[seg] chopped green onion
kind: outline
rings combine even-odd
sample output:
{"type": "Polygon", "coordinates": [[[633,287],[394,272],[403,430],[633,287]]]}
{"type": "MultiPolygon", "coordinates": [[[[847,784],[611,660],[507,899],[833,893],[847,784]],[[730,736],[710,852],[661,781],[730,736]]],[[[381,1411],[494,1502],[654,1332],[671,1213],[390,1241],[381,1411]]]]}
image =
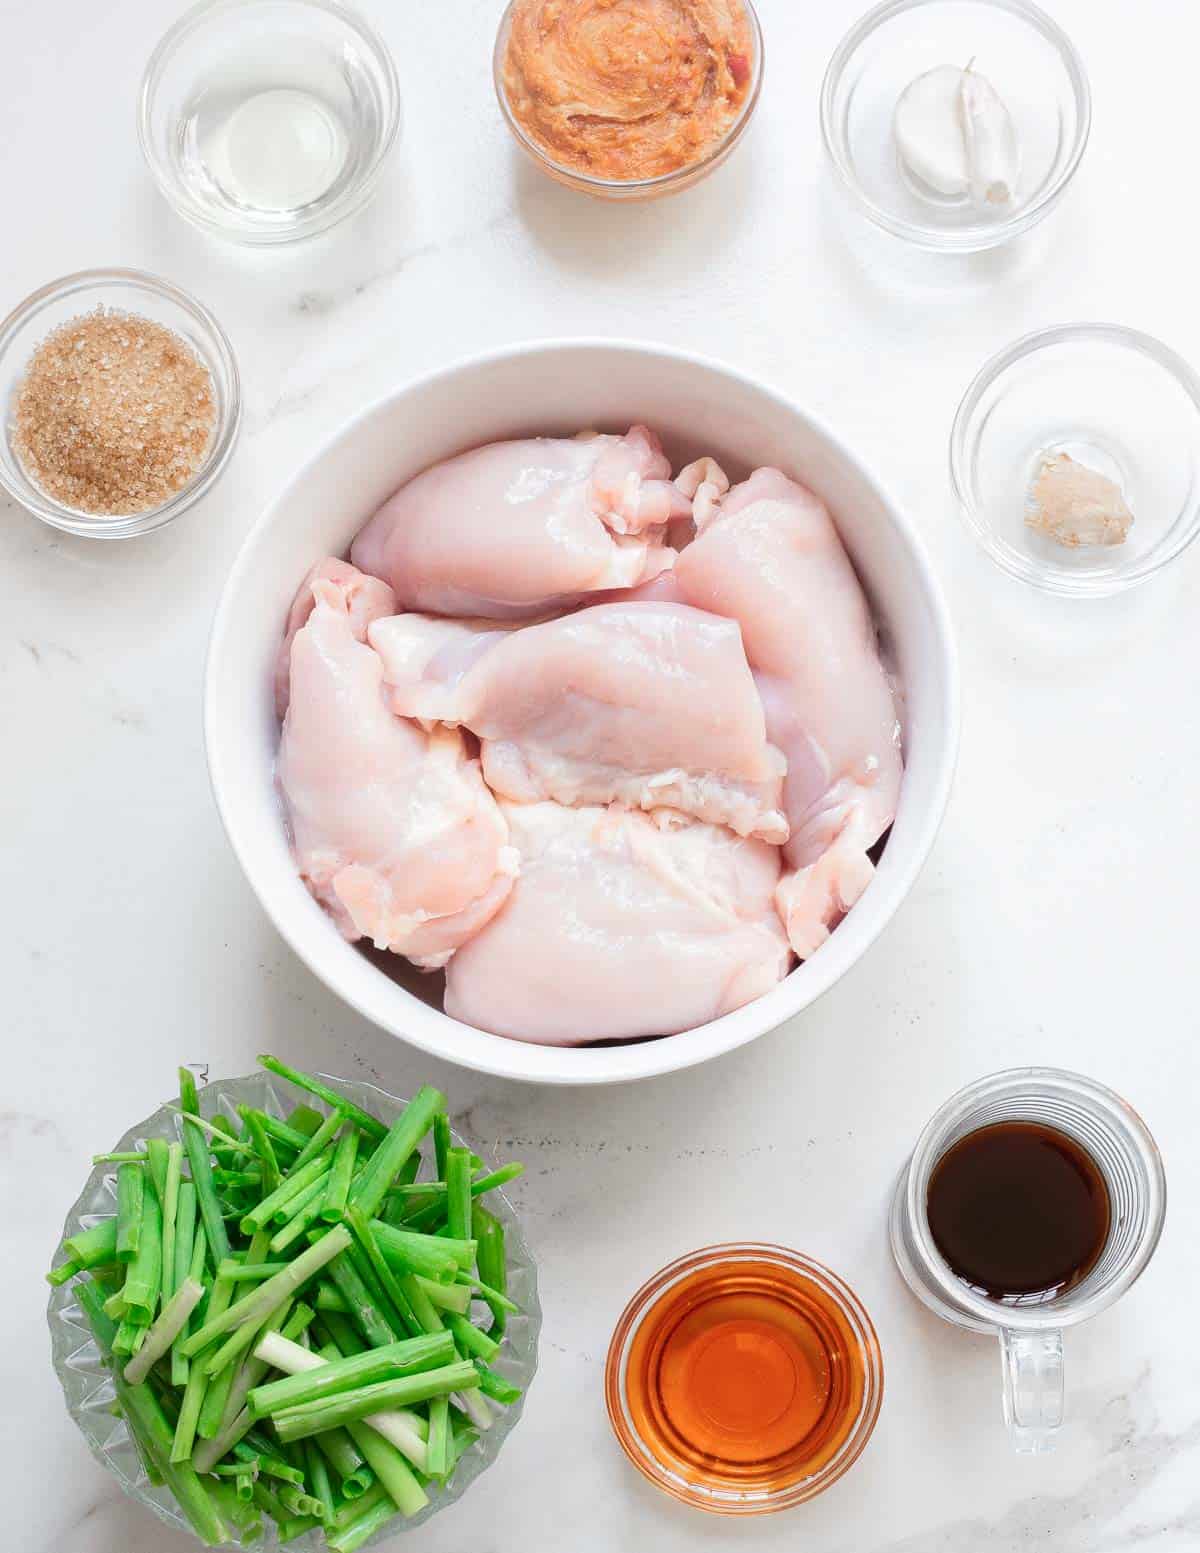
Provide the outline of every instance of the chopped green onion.
{"type": "Polygon", "coordinates": [[[243,1301],[215,1317],[211,1316],[204,1326],[184,1343],[182,1350],[185,1356],[190,1357],[209,1345],[213,1340],[238,1326],[264,1318],[284,1298],[295,1293],[314,1274],[340,1254],[350,1244],[350,1234],[341,1226],[335,1226],[320,1240],[298,1256],[284,1271],[267,1280],[243,1301]]]}
{"type": "Polygon", "coordinates": [[[189,1316],[204,1294],[203,1286],[197,1281],[187,1278],[177,1292],[168,1300],[156,1321],[151,1325],[143,1345],[125,1368],[125,1379],[133,1386],[146,1379],[154,1364],[167,1353],[176,1337],[186,1324],[189,1316]]]}
{"type": "MultiPolygon", "coordinates": [[[[326,1117],[319,1119],[319,1124],[311,1134],[306,1144],[291,1167],[293,1171],[302,1167],[323,1153],[328,1146],[333,1143],[340,1128],[346,1123],[347,1112],[339,1106],[326,1117]]],[[[312,1111],[313,1117],[318,1114],[312,1111]]]]}
{"type": "Polygon", "coordinates": [[[138,1164],[122,1163],[117,1170],[117,1224],[116,1257],[119,1262],[132,1263],[138,1249],[142,1227],[146,1177],[144,1167],[138,1164]]]}
{"type": "Polygon", "coordinates": [[[445,1110],[446,1100],[441,1092],[429,1086],[422,1086],[391,1127],[353,1186],[349,1200],[369,1219],[375,1216],[396,1175],[432,1125],[435,1114],[445,1110]]]}
{"type": "Polygon", "coordinates": [[[358,1150],[359,1133],[353,1129],[347,1129],[338,1140],[325,1196],[321,1210],[321,1217],[328,1222],[338,1222],[344,1217],[358,1150]]]}
{"type": "MultiPolygon", "coordinates": [[[[324,1363],[310,1372],[292,1375],[257,1388],[247,1397],[247,1407],[253,1417],[273,1415],[282,1410],[376,1382],[431,1370],[451,1362],[455,1356],[453,1338],[447,1333],[406,1339],[347,1358],[324,1363]]],[[[271,1338],[266,1338],[256,1351],[260,1357],[268,1357],[271,1338]]]]}
{"type": "Polygon", "coordinates": [[[405,1407],[438,1395],[467,1390],[479,1386],[481,1377],[470,1361],[456,1361],[432,1370],[356,1388],[329,1398],[294,1407],[272,1416],[278,1438],[287,1443],[397,1407],[405,1407]]]}
{"type": "Polygon", "coordinates": [[[62,1246],[65,1255],[85,1270],[117,1261],[118,1217],[110,1217],[65,1239],[62,1246]]]}
{"type": "Polygon", "coordinates": [[[275,1057],[263,1054],[256,1059],[262,1067],[326,1101],[332,1107],[344,1110],[368,1136],[378,1139],[385,1138],[387,1131],[386,1127],[376,1119],[313,1077],[290,1067],[275,1057]]]}

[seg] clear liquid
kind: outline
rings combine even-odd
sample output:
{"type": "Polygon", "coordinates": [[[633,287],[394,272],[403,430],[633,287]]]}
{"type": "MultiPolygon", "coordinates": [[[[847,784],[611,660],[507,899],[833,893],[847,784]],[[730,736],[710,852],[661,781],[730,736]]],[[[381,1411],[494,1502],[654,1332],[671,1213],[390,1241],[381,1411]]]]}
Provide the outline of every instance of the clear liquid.
{"type": "Polygon", "coordinates": [[[210,117],[197,123],[197,148],[211,179],[227,199],[244,208],[269,213],[296,211],[325,195],[345,165],[349,141],[343,123],[320,98],[292,88],[272,88],[246,97],[222,118],[210,117]]]}
{"type": "Polygon", "coordinates": [[[195,200],[216,222],[268,240],[301,228],[355,185],[380,136],[384,110],[373,77],[351,47],[333,50],[307,39],[282,35],[215,61],[183,106],[171,149],[177,172],[195,200]]]}

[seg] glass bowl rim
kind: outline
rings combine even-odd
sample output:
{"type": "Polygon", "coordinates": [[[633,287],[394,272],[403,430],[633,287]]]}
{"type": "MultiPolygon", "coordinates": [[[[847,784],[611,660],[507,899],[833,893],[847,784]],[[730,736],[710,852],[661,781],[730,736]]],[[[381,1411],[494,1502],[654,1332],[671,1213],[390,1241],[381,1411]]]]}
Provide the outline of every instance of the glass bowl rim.
{"type": "Polygon", "coordinates": [[[997,246],[1034,227],[1061,199],[1079,166],[1091,135],[1092,109],[1090,84],[1080,53],[1057,21],[1030,0],[964,0],[1007,12],[1027,22],[1056,49],[1069,77],[1076,104],[1078,118],[1072,150],[1063,168],[1039,196],[1002,221],[972,225],[949,233],[894,215],[869,197],[841,151],[841,139],[835,127],[834,100],[848,61],[881,25],[904,13],[948,0],[883,0],[856,22],[837,45],[826,69],[819,95],[820,127],[825,150],[839,180],[863,214],[883,230],[920,248],[949,253],[971,253],[997,246]]]}
{"type": "Polygon", "coordinates": [[[398,137],[403,121],[403,105],[395,61],[381,33],[368,18],[343,0],[198,0],[161,35],[144,68],[137,101],[137,135],[143,157],[158,189],[177,214],[203,230],[228,241],[251,247],[285,246],[321,234],[354,214],[367,200],[398,137]],[[214,15],[248,9],[269,3],[324,13],[341,22],[367,46],[386,83],[388,100],[383,131],[368,164],[343,194],[296,230],[285,232],[255,232],[221,221],[191,199],[155,151],[152,121],[160,79],[165,66],[190,35],[214,15]]]}
{"type": "Polygon", "coordinates": [[[860,1459],[874,1431],[883,1401],[884,1371],[882,1351],[874,1323],[857,1293],[825,1264],[803,1253],[773,1242],[739,1241],[718,1243],[680,1256],[649,1277],[627,1302],[615,1326],[607,1351],[604,1382],[606,1408],[613,1432],[626,1457],[649,1482],[681,1502],[710,1513],[731,1516],[777,1513],[815,1497],[841,1478],[860,1459]],[[703,1268],[762,1260],[804,1276],[835,1298],[857,1340],[864,1359],[864,1389],[858,1415],[836,1455],[823,1468],[769,1498],[713,1500],[668,1474],[636,1431],[623,1404],[622,1389],[631,1343],[645,1316],[668,1286],[703,1268]]]}
{"type": "Polygon", "coordinates": [[[504,61],[513,11],[520,0],[508,0],[497,27],[492,60],[493,84],[499,107],[506,124],[518,144],[537,164],[567,185],[600,195],[633,197],[663,193],[698,180],[707,171],[712,169],[732,150],[748,127],[760,97],[765,69],[765,55],[762,28],[752,0],[740,0],[750,24],[754,48],[751,86],[737,116],[715,145],[700,159],[670,171],[646,178],[626,179],[599,177],[555,160],[518,122],[508,101],[503,79],[504,61]]]}
{"type": "MultiPolygon", "coordinates": [[[[529,1322],[530,1357],[522,1396],[516,1403],[495,1412],[492,1426],[482,1437],[484,1459],[476,1472],[456,1490],[454,1476],[416,1523],[398,1527],[390,1523],[363,1546],[372,1547],[417,1530],[466,1494],[476,1479],[493,1465],[507,1439],[520,1422],[530,1388],[537,1372],[542,1313],[539,1295],[537,1262],[525,1237],[523,1221],[502,1187],[492,1193],[504,1203],[506,1232],[519,1248],[521,1266],[527,1269],[532,1287],[521,1316],[529,1322]]],[[[151,1497],[142,1472],[134,1483],[127,1483],[109,1459],[106,1447],[91,1438],[76,1415],[79,1407],[68,1394],[64,1371],[70,1354],[60,1354],[60,1339],[56,1327],[73,1303],[73,1281],[50,1288],[46,1309],[54,1372],[62,1388],[64,1407],[94,1459],[118,1484],[125,1496],[184,1534],[195,1537],[180,1514],[151,1497]]],[[[268,1070],[258,1069],[251,1073],[221,1078],[199,1084],[200,1111],[206,1117],[219,1109],[221,1098],[248,1083],[283,1086],[300,1102],[328,1107],[327,1103],[268,1070]]],[[[172,1138],[178,1134],[178,1116],[173,1101],[166,1101],[123,1133],[118,1145],[139,1137],[162,1136],[169,1126],[172,1138]]],[[[320,1071],[315,1075],[332,1088],[362,1102],[364,1093],[381,1098],[400,1110],[408,1102],[368,1078],[351,1079],[320,1071]]],[[[67,1212],[54,1258],[57,1265],[62,1242],[75,1219],[96,1221],[96,1214],[82,1207],[89,1196],[116,1167],[111,1164],[93,1165],[81,1191],[67,1212]]],[[[264,1521],[265,1538],[254,1546],[268,1549],[278,1545],[271,1522],[264,1521]]],[[[300,1550],[324,1548],[310,1536],[292,1545],[300,1550]]],[[[462,1145],[466,1141],[452,1129],[452,1140],[462,1145]]]]}
{"type": "Polygon", "coordinates": [[[16,486],[0,461],[0,488],[32,514],[54,528],[82,537],[117,540],[152,532],[171,522],[206,494],[223,472],[234,450],[241,424],[243,403],[240,373],[230,339],[212,311],[198,299],[169,280],[146,271],[127,267],[102,267],[74,272],[49,281],[24,298],[0,322],[0,363],[6,358],[22,332],[46,308],[61,300],[113,287],[147,292],[183,311],[199,327],[213,358],[204,362],[212,373],[223,378],[224,407],[205,458],[188,483],[166,501],[138,513],[108,516],[88,513],[54,500],[27,476],[30,492],[16,486]]]}
{"type": "Polygon", "coordinates": [[[1142,1274],[1158,1246],[1165,1220],[1167,1193],[1165,1173],[1158,1145],[1141,1115],[1120,1093],[1087,1075],[1065,1069],[1031,1066],[996,1071],[959,1088],[941,1104],[922,1128],[905,1169],[903,1191],[907,1235],[921,1259],[921,1271],[930,1278],[945,1303],[969,1314],[979,1331],[991,1332],[1004,1328],[1021,1332],[1074,1326],[1100,1313],[1126,1293],[1142,1274]],[[1072,1309],[1056,1309],[1054,1304],[1027,1307],[1001,1305],[975,1292],[955,1274],[935,1244],[921,1201],[933,1169],[946,1147],[946,1137],[956,1122],[992,1099],[1033,1087],[1069,1097],[1081,1092],[1129,1139],[1147,1178],[1148,1227],[1129,1263],[1108,1289],[1097,1291],[1072,1309]]]}
{"type": "Polygon", "coordinates": [[[1117,574],[1096,578],[1048,575],[1042,566],[998,543],[994,529],[975,503],[968,471],[967,432],[984,394],[1005,371],[1043,348],[1080,341],[1098,342],[1133,350],[1155,363],[1185,392],[1200,418],[1200,376],[1177,351],[1148,334],[1118,323],[1080,321],[1037,330],[1022,336],[987,359],[969,383],[956,410],[949,441],[950,480],[965,523],[991,560],[1009,576],[1062,597],[1101,597],[1119,593],[1149,578],[1183,553],[1200,535],[1200,491],[1193,496],[1190,512],[1184,508],[1180,530],[1168,544],[1168,533],[1140,561],[1117,574]]]}

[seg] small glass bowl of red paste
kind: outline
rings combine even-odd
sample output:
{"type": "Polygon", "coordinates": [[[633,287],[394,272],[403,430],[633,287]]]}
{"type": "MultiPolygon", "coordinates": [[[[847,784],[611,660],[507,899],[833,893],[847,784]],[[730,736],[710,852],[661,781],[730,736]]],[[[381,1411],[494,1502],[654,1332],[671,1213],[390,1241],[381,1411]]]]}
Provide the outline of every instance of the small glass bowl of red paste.
{"type": "Polygon", "coordinates": [[[747,129],[759,97],[763,71],[763,40],[751,0],[562,0],[510,0],[499,27],[494,54],[494,80],[501,111],[518,145],[546,174],[569,187],[610,201],[651,199],[686,188],[708,175],[728,157],[747,129]]]}

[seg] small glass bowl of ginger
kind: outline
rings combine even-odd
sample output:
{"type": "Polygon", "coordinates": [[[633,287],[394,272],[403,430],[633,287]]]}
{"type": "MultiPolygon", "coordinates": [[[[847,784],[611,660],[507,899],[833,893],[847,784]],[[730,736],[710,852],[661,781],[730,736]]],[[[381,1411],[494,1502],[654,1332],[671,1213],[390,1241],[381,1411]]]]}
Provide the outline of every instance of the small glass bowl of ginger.
{"type": "Polygon", "coordinates": [[[223,472],[236,443],[242,406],[239,372],[229,339],[208,309],[175,285],[147,273],[130,269],[97,269],[65,276],[33,292],[0,323],[0,488],[50,527],[87,538],[124,539],[162,528],[200,500],[223,472]]]}
{"type": "Polygon", "coordinates": [[[681,41],[689,60],[707,62],[690,73],[664,54],[671,31],[659,25],[662,0],[626,0],[611,8],[594,0],[510,0],[500,21],[493,56],[494,87],[502,115],[518,146],[547,176],[572,189],[609,201],[645,201],[685,190],[708,176],[728,158],[749,126],[760,96],[764,63],[762,31],[751,0],[723,0],[703,8],[707,20],[728,34],[709,39],[689,0],[671,6],[692,29],[681,41]],[[586,72],[586,51],[597,65],[591,76],[567,80],[565,72],[575,64],[586,72]],[[691,82],[693,100],[682,110],[677,106],[691,82]],[[667,75],[675,85],[673,98],[660,87],[667,75]],[[550,9],[549,26],[541,27],[542,13],[550,9]],[[621,50],[626,52],[628,71],[621,68],[621,50]],[[659,111],[671,99],[671,110],[659,111]]]}
{"type": "Polygon", "coordinates": [[[1130,589],[1165,568],[1200,536],[1200,378],[1174,350],[1142,332],[1108,323],[1077,323],[1043,330],[1019,339],[985,363],[966,390],[951,430],[950,475],[967,526],[994,563],[1014,578],[1063,597],[1101,597],[1130,589]]]}

